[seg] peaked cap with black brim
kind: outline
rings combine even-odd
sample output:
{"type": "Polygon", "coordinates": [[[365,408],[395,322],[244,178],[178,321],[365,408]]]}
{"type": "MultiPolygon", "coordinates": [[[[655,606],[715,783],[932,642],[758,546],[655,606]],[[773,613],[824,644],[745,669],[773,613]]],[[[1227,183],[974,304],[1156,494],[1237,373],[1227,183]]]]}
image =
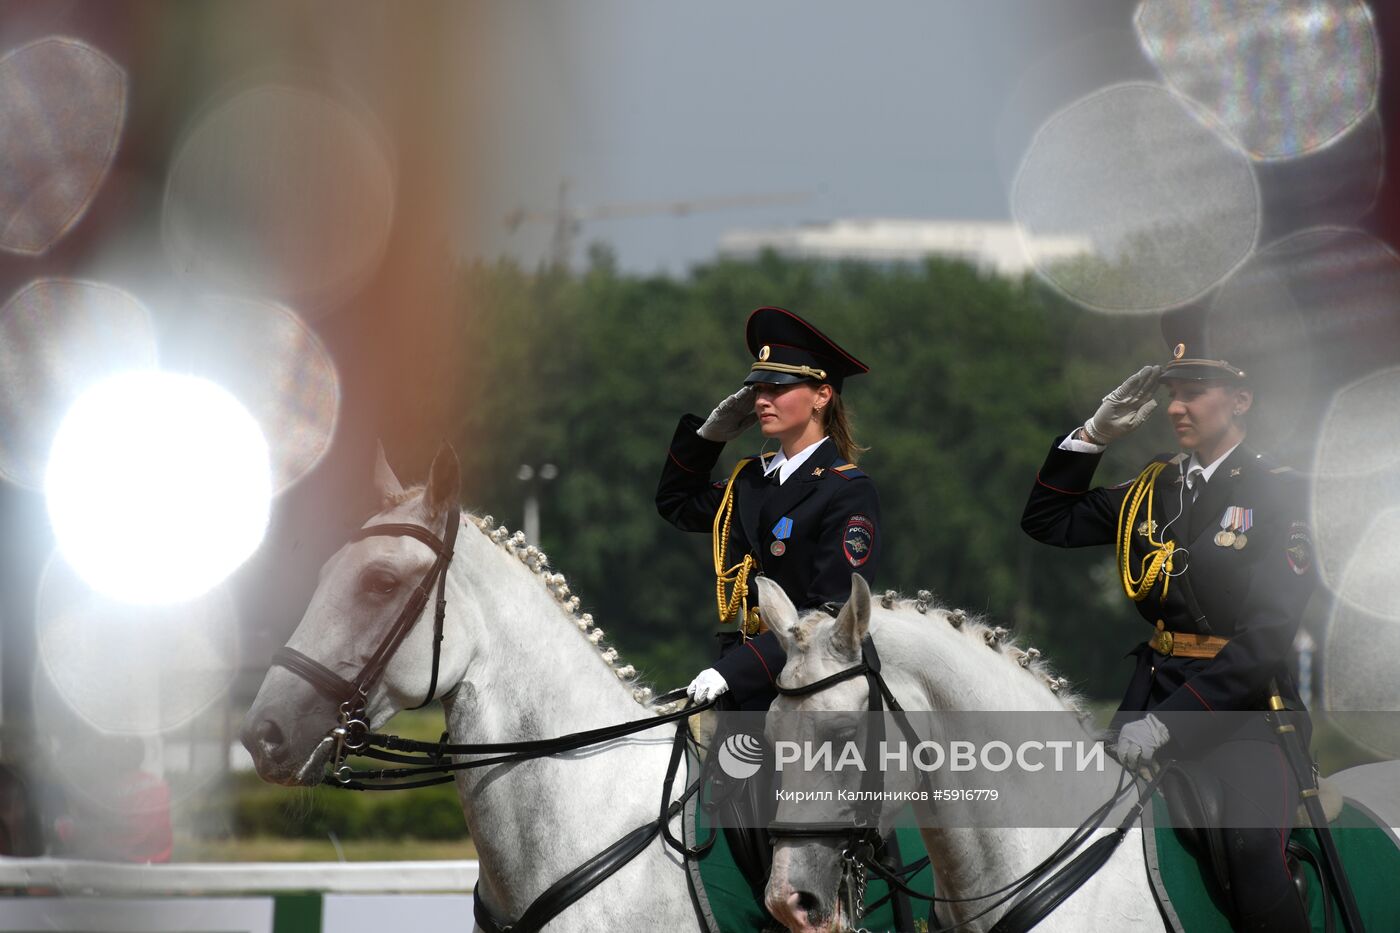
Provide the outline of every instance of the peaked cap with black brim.
{"type": "Polygon", "coordinates": [[[1186,308],[1164,314],[1162,318],[1162,332],[1172,357],[1162,368],[1160,378],[1197,381],[1220,380],[1241,383],[1249,382],[1248,372],[1239,365],[1221,357],[1223,348],[1210,346],[1206,337],[1206,316],[1200,308],[1186,308]]]}
{"type": "Polygon", "coordinates": [[[782,308],[767,306],[752,311],[746,326],[746,344],[755,361],[744,383],[790,384],[807,381],[830,384],[839,394],[845,377],[867,373],[870,369],[797,314],[782,308]]]}

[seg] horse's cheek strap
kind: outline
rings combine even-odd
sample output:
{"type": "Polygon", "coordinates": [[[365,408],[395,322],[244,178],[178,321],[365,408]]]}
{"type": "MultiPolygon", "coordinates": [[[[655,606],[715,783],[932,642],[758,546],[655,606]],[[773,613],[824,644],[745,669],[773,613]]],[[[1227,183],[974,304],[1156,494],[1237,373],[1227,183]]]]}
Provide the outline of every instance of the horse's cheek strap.
{"type": "Polygon", "coordinates": [[[460,523],[460,514],[458,509],[454,507],[449,515],[448,525],[439,558],[438,565],[434,568],[437,573],[437,597],[434,616],[434,630],[430,681],[424,700],[412,709],[419,709],[428,705],[435,697],[439,675],[441,645],[444,635],[444,625],[446,606],[445,590],[448,572],[454,555],[455,543],[460,523]]]}

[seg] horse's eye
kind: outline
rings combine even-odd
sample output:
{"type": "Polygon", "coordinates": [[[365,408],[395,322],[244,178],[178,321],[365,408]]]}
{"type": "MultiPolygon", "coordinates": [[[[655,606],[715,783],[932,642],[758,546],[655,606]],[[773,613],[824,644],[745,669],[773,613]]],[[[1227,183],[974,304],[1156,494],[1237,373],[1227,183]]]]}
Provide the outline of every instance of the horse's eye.
{"type": "Polygon", "coordinates": [[[368,570],[362,576],[360,581],[361,591],[382,596],[392,594],[399,586],[399,580],[388,572],[381,570],[368,570]]]}

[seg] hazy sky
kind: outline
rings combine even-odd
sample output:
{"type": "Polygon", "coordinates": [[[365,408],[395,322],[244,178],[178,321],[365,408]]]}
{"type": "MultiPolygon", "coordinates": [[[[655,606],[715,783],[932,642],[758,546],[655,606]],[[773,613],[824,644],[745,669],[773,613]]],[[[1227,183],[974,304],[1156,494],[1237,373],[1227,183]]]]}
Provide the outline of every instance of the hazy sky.
{"type": "Polygon", "coordinates": [[[575,262],[593,238],[612,244],[624,269],[677,271],[712,256],[725,229],[873,216],[979,219],[1007,218],[1007,185],[1038,122],[1083,93],[1112,80],[1153,77],[1128,31],[1132,5],[1121,0],[943,0],[861,3],[730,0],[697,3],[591,0],[587,3],[511,4],[492,8],[491,117],[480,137],[465,141],[470,154],[489,169],[490,189],[479,214],[488,252],[513,254],[532,264],[545,254],[552,230],[547,222],[527,223],[511,234],[501,218],[511,209],[552,209],[561,179],[569,178],[572,206],[796,193],[812,195],[802,203],[585,223],[574,247],[575,262]]]}

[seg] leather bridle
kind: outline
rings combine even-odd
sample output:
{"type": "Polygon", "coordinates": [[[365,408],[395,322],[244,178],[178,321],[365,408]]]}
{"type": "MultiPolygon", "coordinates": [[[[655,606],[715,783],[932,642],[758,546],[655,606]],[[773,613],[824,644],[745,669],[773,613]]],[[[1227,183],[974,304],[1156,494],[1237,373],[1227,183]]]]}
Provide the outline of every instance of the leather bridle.
{"type": "MultiPolygon", "coordinates": [[[[841,838],[845,840],[841,854],[842,876],[837,893],[844,891],[848,915],[853,921],[869,909],[864,903],[868,867],[878,865],[884,843],[879,826],[880,804],[877,792],[883,784],[879,768],[864,769],[861,779],[861,806],[850,821],[822,822],[797,822],[771,821],[767,829],[772,843],[787,838],[841,838]]],[[[864,677],[868,686],[870,716],[865,740],[864,761],[877,761],[878,750],[885,737],[885,708],[896,715],[904,712],[880,673],[881,663],[873,641],[868,634],[861,641],[861,661],[857,664],[809,684],[793,687],[774,684],[779,695],[794,697],[809,696],[856,677],[864,677]]],[[[890,897],[897,893],[928,899],[907,886],[905,879],[921,870],[929,860],[925,857],[903,867],[899,876],[884,870],[891,875],[890,897]]],[[[900,728],[909,736],[912,731],[905,716],[897,715],[900,728]]]]}
{"type": "MultiPolygon", "coordinates": [[[[436,696],[446,606],[445,587],[460,522],[460,507],[450,507],[443,539],[420,525],[388,523],[361,528],[349,539],[352,543],[374,536],[411,537],[432,548],[437,557],[368,661],[352,682],[302,652],[285,646],[274,653],[272,664],[292,671],[338,705],[339,721],[329,734],[336,742],[325,780],[327,785],[356,790],[404,789],[452,781],[452,772],[544,757],[605,742],[672,723],[677,725],[658,818],[632,831],[551,885],[513,924],[495,917],[477,891],[473,907],[477,925],[490,933],[533,933],[637,856],[658,836],[687,858],[699,856],[713,844],[715,836],[693,849],[671,835],[668,823],[700,788],[699,779],[674,801],[671,792],[684,747],[691,740],[685,719],[713,705],[713,700],[650,719],[609,726],[557,738],[512,743],[466,744],[428,743],[371,733],[366,717],[367,695],[425,608],[431,591],[436,588],[431,679],[421,709],[436,696]],[[354,772],[344,759],[361,755],[414,767],[354,772]],[[491,754],[473,761],[451,761],[452,756],[491,754]]],[[[1062,864],[1105,819],[1122,790],[1096,810],[1055,852],[1025,876],[989,894],[956,900],[975,901],[1010,892],[959,927],[1021,895],[993,932],[1028,930],[1087,880],[1106,861],[1156,785],[1154,779],[1116,832],[1099,840],[1067,864],[1062,864]]],[[[892,892],[944,903],[952,899],[930,897],[907,886],[906,876],[922,868],[927,857],[895,873],[880,863],[877,802],[874,811],[843,824],[769,823],[770,837],[847,837],[842,859],[853,921],[863,899],[866,868],[886,880],[892,892]]],[[[863,637],[860,663],[807,685],[774,688],[785,696],[806,696],[862,675],[870,687],[870,712],[895,712],[901,730],[910,735],[911,727],[880,672],[880,660],[870,636],[863,637]]],[[[877,789],[877,769],[869,769],[862,779],[862,790],[877,789]]],[[[883,738],[883,717],[879,717],[866,742],[877,743],[883,738]]],[[[674,691],[657,702],[683,696],[685,691],[674,691]]]]}
{"type": "MultiPolygon", "coordinates": [[[[904,712],[880,673],[880,660],[871,637],[867,634],[861,642],[862,658],[858,664],[806,685],[787,687],[777,682],[775,689],[779,695],[794,697],[808,696],[825,690],[840,683],[862,676],[866,679],[870,698],[869,713],[883,714],[886,704],[892,713],[904,712]]],[[[849,822],[829,823],[798,823],[774,821],[769,824],[769,835],[772,840],[791,837],[847,836],[852,845],[860,841],[879,842],[878,820],[879,804],[876,800],[874,805],[849,822]]],[[[878,761],[878,749],[885,736],[883,715],[870,717],[865,743],[865,761],[878,761]]],[[[878,791],[882,784],[879,769],[867,768],[861,778],[862,800],[874,800],[872,792],[878,791]]],[[[900,716],[900,726],[908,733],[907,719],[900,716]]]]}
{"type": "Polygon", "coordinates": [[[403,523],[387,523],[362,527],[350,539],[351,543],[379,536],[413,538],[431,547],[437,558],[414,590],[395,621],[353,682],[341,677],[320,662],[286,645],[274,653],[271,664],[282,666],[306,680],[320,693],[338,705],[339,717],[337,726],[329,733],[336,742],[329,769],[342,784],[350,779],[350,768],[343,763],[347,754],[365,749],[369,735],[366,707],[369,692],[425,608],[431,591],[436,588],[430,681],[423,702],[410,709],[425,707],[436,696],[446,607],[445,586],[460,523],[460,507],[454,504],[449,508],[444,538],[439,538],[423,526],[403,523]]]}
{"type": "MultiPolygon", "coordinates": [[[[897,873],[884,866],[879,857],[883,844],[879,829],[879,804],[849,821],[822,823],[770,822],[768,831],[773,841],[793,837],[845,839],[838,895],[844,889],[852,924],[862,915],[867,870],[883,879],[893,893],[937,903],[972,903],[998,897],[980,912],[952,926],[939,928],[937,933],[945,933],[966,926],[1010,902],[1011,906],[993,927],[991,933],[1022,933],[1031,929],[1094,875],[1118,846],[1167,771],[1163,770],[1141,788],[1137,801],[1113,832],[1078,850],[1096,832],[1125,792],[1126,769],[1113,795],[1091,813],[1058,848],[1027,873],[988,893],[962,898],[946,898],[927,895],[908,886],[906,875],[922,867],[927,857],[897,873]]],[[[861,641],[862,657],[860,663],[809,684],[792,687],[774,685],[780,695],[801,697],[815,693],[863,675],[869,687],[870,713],[883,713],[882,702],[895,717],[902,732],[917,744],[910,722],[880,673],[880,658],[868,633],[861,641]]],[[[870,762],[885,734],[882,716],[875,716],[867,734],[865,760],[870,762]]],[[[880,789],[879,768],[867,768],[861,777],[862,800],[879,800],[876,795],[863,793],[880,789]]]]}

